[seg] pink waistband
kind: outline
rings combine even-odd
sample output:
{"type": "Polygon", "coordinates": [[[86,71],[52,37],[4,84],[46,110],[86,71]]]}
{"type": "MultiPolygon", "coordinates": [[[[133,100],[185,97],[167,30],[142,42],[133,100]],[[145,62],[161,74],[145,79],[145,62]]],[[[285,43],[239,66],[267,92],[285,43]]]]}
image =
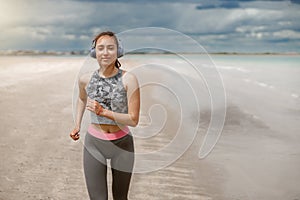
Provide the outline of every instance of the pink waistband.
{"type": "Polygon", "coordinates": [[[129,128],[127,126],[123,129],[116,132],[110,133],[102,132],[91,125],[89,125],[88,129],[88,133],[89,133],[95,137],[103,140],[115,140],[123,137],[129,133],[129,128]]]}

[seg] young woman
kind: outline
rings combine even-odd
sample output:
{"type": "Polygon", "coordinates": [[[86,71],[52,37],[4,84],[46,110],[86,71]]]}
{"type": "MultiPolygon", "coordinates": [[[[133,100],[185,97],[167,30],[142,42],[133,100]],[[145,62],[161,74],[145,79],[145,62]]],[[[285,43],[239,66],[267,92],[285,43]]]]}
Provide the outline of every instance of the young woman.
{"type": "Polygon", "coordinates": [[[133,138],[127,126],[136,126],[139,120],[140,102],[140,95],[138,82],[136,77],[130,73],[120,69],[121,64],[118,60],[120,49],[117,38],[113,32],[103,32],[95,37],[94,43],[96,58],[100,68],[91,75],[83,75],[79,80],[79,95],[77,105],[76,125],[70,135],[73,140],[78,140],[82,118],[86,109],[91,112],[91,123],[85,136],[84,155],[84,170],[87,187],[90,199],[105,200],[108,198],[107,180],[107,160],[110,159],[112,174],[112,186],[113,198],[116,200],[126,200],[128,197],[128,193],[134,162],[134,145],[133,138]]]}

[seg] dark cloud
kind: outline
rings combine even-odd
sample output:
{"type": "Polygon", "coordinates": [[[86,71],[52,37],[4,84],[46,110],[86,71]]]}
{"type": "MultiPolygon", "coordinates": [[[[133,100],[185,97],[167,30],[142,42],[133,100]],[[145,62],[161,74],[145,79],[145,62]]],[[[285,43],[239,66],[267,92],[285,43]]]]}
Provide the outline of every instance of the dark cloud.
{"type": "Polygon", "coordinates": [[[230,9],[239,8],[240,6],[238,1],[222,1],[224,2],[220,2],[213,4],[208,4],[200,5],[196,6],[196,9],[199,10],[213,9],[220,8],[230,9]]]}
{"type": "Polygon", "coordinates": [[[290,0],[292,4],[293,3],[300,4],[300,0],[290,0]]]}
{"type": "Polygon", "coordinates": [[[107,3],[126,3],[143,4],[149,4],[166,3],[199,3],[199,1],[197,0],[186,0],[183,2],[179,0],[151,0],[153,1],[145,0],[108,0],[110,1],[106,0],[68,0],[71,1],[87,2],[91,2],[98,3],[96,2],[107,3]]]}
{"type": "Polygon", "coordinates": [[[262,0],[218,0],[216,1],[207,1],[201,2],[201,4],[197,6],[196,7],[197,10],[217,9],[219,8],[230,9],[241,8],[241,3],[258,2],[270,3],[275,2],[283,2],[283,1],[287,2],[300,4],[300,0],[262,0]]]}

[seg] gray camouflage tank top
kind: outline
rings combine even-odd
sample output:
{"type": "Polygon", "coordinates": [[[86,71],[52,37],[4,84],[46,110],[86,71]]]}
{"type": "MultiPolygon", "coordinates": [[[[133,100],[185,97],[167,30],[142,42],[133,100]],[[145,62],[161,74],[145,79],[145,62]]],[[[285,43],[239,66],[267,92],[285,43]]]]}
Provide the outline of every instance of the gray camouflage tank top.
{"type": "MultiPolygon", "coordinates": [[[[123,84],[122,79],[123,70],[119,69],[118,73],[111,77],[106,78],[100,77],[97,69],[92,75],[90,81],[86,88],[87,93],[88,97],[97,101],[98,101],[103,108],[119,113],[128,113],[127,92],[123,84]]],[[[116,122],[112,120],[105,117],[96,115],[94,112],[90,112],[91,114],[91,123],[100,124],[109,124],[116,125],[116,122]]]]}

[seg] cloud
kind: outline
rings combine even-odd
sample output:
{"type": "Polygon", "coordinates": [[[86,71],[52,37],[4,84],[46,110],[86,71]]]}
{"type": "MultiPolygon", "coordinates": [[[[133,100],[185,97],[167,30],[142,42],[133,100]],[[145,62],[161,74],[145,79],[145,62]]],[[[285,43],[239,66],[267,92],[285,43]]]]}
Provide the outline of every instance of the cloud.
{"type": "Polygon", "coordinates": [[[289,39],[293,40],[294,39],[300,40],[300,33],[293,30],[282,30],[280,31],[275,32],[272,34],[275,38],[284,39],[289,39]]]}
{"type": "MultiPolygon", "coordinates": [[[[228,0],[223,1],[215,0],[203,0],[200,5],[198,0],[189,0],[184,2],[177,0],[160,0],[155,3],[144,0],[122,1],[116,0],[108,1],[96,1],[90,0],[86,1],[68,0],[38,1],[34,0],[22,1],[12,0],[1,3],[7,12],[0,13],[0,25],[2,32],[0,36],[1,44],[0,49],[10,49],[19,48],[28,49],[32,48],[40,50],[48,49],[59,50],[88,49],[94,34],[104,30],[111,30],[118,33],[130,29],[141,27],[162,27],[172,29],[188,35],[202,43],[211,51],[232,51],[237,48],[244,51],[252,49],[252,43],[259,50],[280,40],[287,38],[285,47],[288,51],[296,48],[297,35],[300,31],[299,11],[300,5],[295,1],[278,1],[228,0]],[[235,47],[236,43],[241,46],[235,47]]],[[[142,40],[143,37],[136,37],[142,40]]],[[[144,37],[145,40],[151,37],[144,37]]]]}

